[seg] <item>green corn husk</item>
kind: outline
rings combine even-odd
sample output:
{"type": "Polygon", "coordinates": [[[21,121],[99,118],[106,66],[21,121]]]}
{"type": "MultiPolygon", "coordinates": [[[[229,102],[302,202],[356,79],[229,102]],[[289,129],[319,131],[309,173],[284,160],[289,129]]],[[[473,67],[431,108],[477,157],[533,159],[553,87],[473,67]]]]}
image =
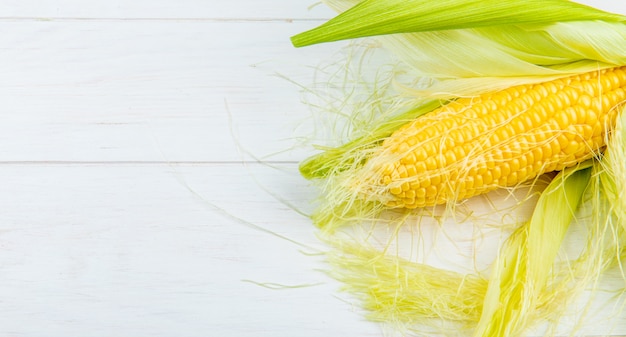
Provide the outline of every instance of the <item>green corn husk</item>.
{"type": "Polygon", "coordinates": [[[542,194],[536,206],[531,221],[510,237],[508,244],[502,251],[496,261],[483,302],[483,310],[474,336],[519,336],[529,327],[529,313],[535,312],[542,305],[547,305],[540,302],[546,291],[548,280],[551,276],[552,269],[563,239],[574,217],[590,179],[590,163],[570,170],[566,170],[557,176],[542,194]]]}
{"type": "MultiPolygon", "coordinates": [[[[565,76],[626,64],[626,17],[601,11],[569,1],[474,1],[324,0],[328,6],[342,13],[322,26],[292,38],[295,46],[370,36],[379,45],[394,56],[390,63],[398,62],[402,77],[415,77],[417,86],[392,77],[394,90],[368,95],[368,100],[405,102],[376,117],[377,125],[367,124],[354,128],[343,145],[336,147],[321,147],[324,151],[303,161],[300,167],[301,174],[321,188],[319,207],[312,216],[314,223],[322,229],[321,238],[330,245],[329,262],[333,268],[329,274],[345,283],[345,289],[360,299],[370,319],[390,324],[405,334],[423,335],[427,332],[464,336],[521,336],[540,322],[549,323],[545,335],[555,335],[559,330],[559,319],[567,313],[581,319],[585,312],[568,312],[568,308],[581,294],[598,289],[607,272],[620,275],[626,239],[626,199],[621,195],[626,189],[626,115],[621,113],[615,129],[607,135],[607,150],[595,159],[559,173],[536,200],[529,191],[514,208],[537,202],[530,219],[507,213],[506,209],[493,210],[498,219],[512,218],[517,225],[503,224],[499,230],[508,237],[498,250],[498,255],[488,268],[459,272],[426,263],[426,258],[414,252],[416,243],[428,240],[416,227],[427,220],[473,219],[474,223],[482,221],[469,202],[459,206],[454,205],[418,210],[389,209],[377,202],[365,200],[353,183],[371,152],[387,137],[403,124],[451,100],[524,84],[541,82],[565,76]],[[395,251],[391,246],[400,241],[409,241],[412,253],[407,257],[395,251]],[[572,249],[569,239],[576,236],[581,243],[572,249]]],[[[347,112],[349,121],[371,112],[358,108],[347,112]]],[[[623,288],[625,278],[618,281],[617,296],[623,288]]]]}
{"type": "Polygon", "coordinates": [[[438,1],[418,0],[364,0],[335,18],[310,31],[299,34],[292,38],[293,44],[298,47],[319,43],[364,37],[400,33],[447,30],[508,25],[533,24],[586,20],[619,21],[624,22],[626,18],[623,16],[605,12],[573,2],[560,0],[536,0],[514,1],[484,0],[442,0],[438,1]]]}
{"type": "MultiPolygon", "coordinates": [[[[406,65],[416,77],[427,77],[431,79],[431,85],[427,87],[416,87],[398,86],[399,95],[423,98],[423,103],[391,116],[371,130],[362,131],[368,136],[355,139],[338,148],[334,148],[304,161],[301,166],[301,173],[308,179],[327,177],[330,171],[339,172],[343,166],[351,167],[350,159],[355,149],[369,148],[378,143],[405,122],[437,107],[437,102],[441,103],[457,97],[469,96],[522,84],[541,82],[560,77],[626,64],[626,23],[619,21],[578,21],[574,22],[558,22],[547,25],[509,25],[490,28],[477,28],[441,31],[436,30],[409,34],[399,34],[376,37],[380,42],[406,65]]],[[[327,0],[329,6],[338,9],[357,4],[355,0],[327,0]]],[[[467,25],[466,15],[461,10],[453,12],[459,25],[467,25]]],[[[498,1],[511,4],[510,11],[515,11],[523,1],[498,1]]],[[[480,11],[483,7],[474,5],[473,11],[480,11]]],[[[437,2],[429,2],[431,7],[436,7],[437,2]]],[[[604,14],[612,18],[622,16],[604,14]]],[[[311,34],[320,35],[314,29],[311,34]]],[[[428,7],[419,9],[426,11],[428,7]]]]}

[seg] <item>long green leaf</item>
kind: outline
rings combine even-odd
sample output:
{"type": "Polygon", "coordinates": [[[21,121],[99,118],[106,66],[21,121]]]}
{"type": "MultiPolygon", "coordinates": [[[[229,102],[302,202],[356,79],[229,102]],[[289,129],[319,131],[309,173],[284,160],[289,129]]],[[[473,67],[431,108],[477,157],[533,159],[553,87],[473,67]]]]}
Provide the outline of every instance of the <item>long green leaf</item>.
{"type": "Polygon", "coordinates": [[[292,37],[292,43],[297,47],[326,42],[363,37],[400,33],[416,32],[485,27],[502,25],[535,24],[583,20],[626,21],[626,17],[565,0],[442,0],[438,1],[426,0],[365,0],[318,27],[292,37]]]}

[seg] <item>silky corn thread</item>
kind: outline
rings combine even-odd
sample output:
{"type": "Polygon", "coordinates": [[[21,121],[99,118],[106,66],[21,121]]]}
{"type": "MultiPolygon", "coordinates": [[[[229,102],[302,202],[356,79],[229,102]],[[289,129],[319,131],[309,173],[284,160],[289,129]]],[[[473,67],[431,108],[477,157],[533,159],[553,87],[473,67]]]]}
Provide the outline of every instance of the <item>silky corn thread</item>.
{"type": "Polygon", "coordinates": [[[501,187],[510,187],[550,171],[561,170],[590,158],[603,148],[608,131],[614,123],[617,111],[615,107],[626,100],[626,66],[577,75],[537,84],[515,86],[503,91],[454,101],[408,123],[392,134],[369,160],[366,167],[372,175],[366,189],[377,192],[379,200],[392,207],[414,208],[434,205],[467,198],[501,187]]]}

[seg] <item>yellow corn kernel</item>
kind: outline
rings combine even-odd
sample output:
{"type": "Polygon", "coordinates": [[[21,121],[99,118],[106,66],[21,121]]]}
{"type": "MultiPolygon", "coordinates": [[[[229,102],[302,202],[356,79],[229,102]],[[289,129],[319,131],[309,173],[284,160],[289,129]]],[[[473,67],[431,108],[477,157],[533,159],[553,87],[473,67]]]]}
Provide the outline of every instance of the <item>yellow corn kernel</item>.
{"type": "Polygon", "coordinates": [[[477,97],[460,99],[406,124],[384,141],[377,153],[369,159],[378,183],[377,190],[388,205],[411,208],[429,206],[481,194],[497,188],[515,185],[552,170],[561,170],[590,158],[602,150],[607,132],[614,124],[616,115],[615,107],[626,100],[626,66],[578,75],[539,84],[516,86],[506,90],[477,97]]]}

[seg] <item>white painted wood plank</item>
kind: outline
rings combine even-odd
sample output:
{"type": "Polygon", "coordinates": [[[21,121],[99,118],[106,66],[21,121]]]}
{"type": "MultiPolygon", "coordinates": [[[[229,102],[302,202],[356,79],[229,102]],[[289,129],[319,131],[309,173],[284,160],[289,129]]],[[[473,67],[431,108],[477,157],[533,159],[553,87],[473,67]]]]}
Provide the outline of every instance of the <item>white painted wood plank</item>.
{"type": "MultiPolygon", "coordinates": [[[[141,18],[145,19],[160,18],[249,18],[272,19],[326,19],[331,17],[335,14],[316,0],[293,0],[267,1],[243,0],[228,1],[212,0],[169,0],[135,1],[73,0],[50,0],[46,1],[32,0],[14,1],[4,1],[0,3],[0,18],[40,18],[44,19],[65,18],[121,18],[126,19],[141,18]]],[[[577,0],[582,3],[613,12],[624,13],[624,4],[618,1],[600,0],[577,0]]]]}
{"type": "Polygon", "coordinates": [[[316,5],[317,0],[291,0],[269,1],[241,0],[230,1],[212,0],[190,0],[116,1],[94,0],[29,0],[15,1],[0,1],[0,18],[39,18],[43,19],[68,18],[80,18],[87,19],[91,18],[150,19],[158,18],[162,19],[191,18],[234,19],[315,19],[331,17],[333,13],[323,5],[316,5]]]}
{"type": "MultiPolygon", "coordinates": [[[[261,157],[293,147],[294,128],[309,116],[309,109],[301,103],[298,86],[275,75],[280,73],[295,81],[311,82],[311,65],[328,56],[337,46],[323,46],[304,50],[291,47],[289,36],[308,27],[311,23],[293,22],[80,22],[0,22],[0,49],[0,106],[0,161],[120,161],[133,160],[156,161],[231,161],[243,158],[237,151],[238,144],[261,157]]],[[[302,152],[277,155],[273,160],[288,160],[303,157],[302,152]]]]}
{"type": "MultiPolygon", "coordinates": [[[[192,1],[26,1],[2,1],[0,16],[54,18],[50,21],[0,19],[0,161],[29,161],[33,164],[0,165],[3,181],[0,193],[0,276],[0,335],[19,336],[353,336],[383,336],[378,326],[366,322],[353,306],[337,298],[337,284],[314,269],[322,267],[319,258],[301,255],[299,246],[240,224],[211,205],[308,245],[319,247],[309,220],[267,195],[254,180],[306,210],[314,196],[290,164],[281,171],[223,163],[207,165],[152,165],[140,161],[232,161],[247,157],[238,153],[230,129],[231,123],[239,143],[260,157],[291,147],[295,126],[309,115],[293,85],[271,75],[277,71],[306,84],[313,72],[305,66],[315,65],[342,44],[295,50],[288,43],[288,36],[316,25],[317,21],[288,22],[292,18],[318,18],[317,9],[308,14],[296,1],[269,7],[259,1],[244,9],[242,2],[192,1]],[[269,290],[241,280],[297,285],[322,282],[319,286],[288,290],[269,290]],[[124,161],[136,164],[54,165],[46,161],[108,162],[124,161]],[[170,18],[205,18],[210,20],[162,20],[170,18]],[[276,19],[272,21],[228,19],[276,19]]],[[[600,320],[582,330],[588,334],[626,333],[626,328],[613,321],[600,320]]],[[[300,149],[270,157],[274,160],[298,160],[310,150],[300,149]]]]}
{"type": "MultiPolygon", "coordinates": [[[[257,165],[245,166],[232,164],[212,165],[75,165],[42,163],[37,165],[0,165],[2,178],[0,225],[0,335],[21,336],[226,336],[319,337],[332,335],[383,336],[380,326],[366,321],[358,310],[358,302],[337,290],[340,285],[318,270],[326,268],[321,257],[304,255],[322,250],[310,221],[268,194],[266,189],[306,210],[313,193],[297,175],[295,165],[282,165],[277,170],[257,165]],[[281,284],[285,286],[316,285],[294,289],[271,290],[246,281],[281,284]],[[237,217],[305,245],[301,246],[249,226],[232,217],[237,217]]],[[[625,333],[626,327],[619,319],[598,315],[580,330],[587,334],[625,333]]]]}
{"type": "Polygon", "coordinates": [[[0,25],[0,68],[0,103],[4,108],[0,113],[0,161],[232,161],[242,159],[238,145],[259,156],[277,160],[300,160],[313,151],[309,148],[281,153],[295,145],[294,137],[309,134],[301,130],[293,132],[298,125],[311,126],[305,122],[309,109],[301,104],[297,86],[272,75],[279,72],[306,85],[310,82],[313,71],[309,68],[330,57],[342,44],[333,44],[301,49],[292,48],[288,40],[291,35],[314,26],[313,22],[270,22],[232,21],[228,22],[124,21],[2,21],[0,25]]]}
{"type": "Polygon", "coordinates": [[[216,211],[211,204],[304,244],[320,248],[309,221],[267,195],[255,182],[255,177],[266,183],[282,183],[270,187],[299,204],[310,198],[300,178],[293,174],[293,164],[278,171],[255,166],[227,165],[215,167],[199,166],[119,165],[41,165],[0,165],[2,179],[0,223],[0,336],[279,336],[378,335],[379,327],[368,323],[347,304],[335,296],[338,285],[316,270],[322,267],[319,257],[305,256],[298,245],[247,226],[216,211]],[[272,290],[250,283],[245,280],[291,285],[322,284],[298,289],[272,290]]]}
{"type": "Polygon", "coordinates": [[[616,13],[626,14],[626,6],[623,2],[607,0],[578,0],[574,2],[580,3],[597,8],[602,10],[611,12],[616,13]]]}

